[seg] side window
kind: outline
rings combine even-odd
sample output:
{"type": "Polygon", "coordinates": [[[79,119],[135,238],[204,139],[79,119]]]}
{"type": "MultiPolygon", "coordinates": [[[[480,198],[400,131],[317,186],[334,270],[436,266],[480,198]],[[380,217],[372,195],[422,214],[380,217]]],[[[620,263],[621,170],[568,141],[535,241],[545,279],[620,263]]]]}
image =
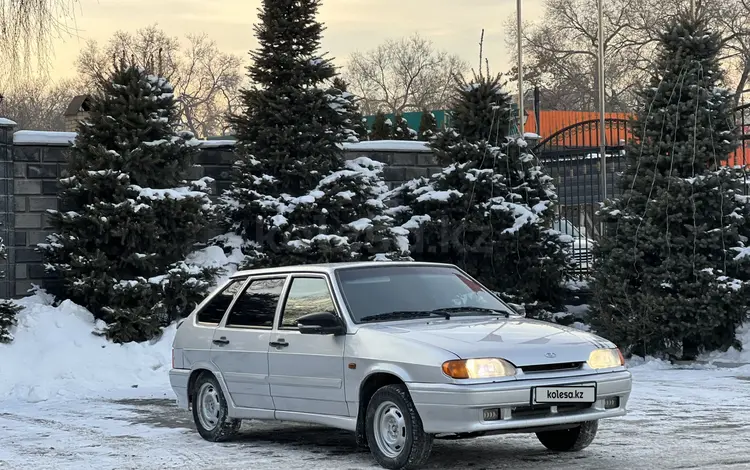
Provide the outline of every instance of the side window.
{"type": "Polygon", "coordinates": [[[218,325],[222,319],[233,299],[246,280],[246,278],[240,278],[232,281],[206,305],[197,313],[197,321],[200,323],[218,325]]]}
{"type": "Polygon", "coordinates": [[[285,278],[275,278],[273,279],[264,279],[251,281],[247,288],[238,298],[227,318],[226,327],[272,328],[276,311],[284,286],[285,278]]]}
{"type": "Polygon", "coordinates": [[[297,328],[297,319],[307,314],[325,312],[336,312],[335,307],[325,278],[309,278],[299,277],[293,279],[282,314],[281,328],[297,328]]]}

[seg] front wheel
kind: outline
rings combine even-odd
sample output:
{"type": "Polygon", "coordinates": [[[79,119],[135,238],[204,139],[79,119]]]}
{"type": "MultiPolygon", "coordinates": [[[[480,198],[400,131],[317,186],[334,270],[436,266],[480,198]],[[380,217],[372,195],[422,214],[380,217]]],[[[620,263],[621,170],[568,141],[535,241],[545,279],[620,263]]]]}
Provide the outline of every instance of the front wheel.
{"type": "Polygon", "coordinates": [[[426,463],[432,450],[433,436],[424,432],[421,420],[405,385],[388,385],[377,390],[368,404],[365,423],[367,440],[370,450],[377,462],[386,469],[395,470],[415,469],[426,463]]]}
{"type": "Polygon", "coordinates": [[[558,452],[566,452],[579,451],[589,446],[593,441],[596,435],[598,428],[598,421],[583,422],[580,426],[570,429],[539,432],[535,434],[539,440],[547,449],[558,452]]]}
{"type": "Polygon", "coordinates": [[[212,442],[222,442],[234,437],[240,428],[241,420],[229,418],[227,403],[217,379],[213,375],[204,373],[196,380],[193,390],[193,404],[192,408],[195,425],[200,435],[205,439],[212,442]]]}

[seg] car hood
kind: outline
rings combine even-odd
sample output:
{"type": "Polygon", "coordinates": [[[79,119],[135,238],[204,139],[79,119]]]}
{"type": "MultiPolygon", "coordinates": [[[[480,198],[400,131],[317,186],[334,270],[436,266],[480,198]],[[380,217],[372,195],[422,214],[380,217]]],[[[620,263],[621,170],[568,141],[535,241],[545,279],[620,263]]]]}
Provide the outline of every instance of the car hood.
{"type": "Polygon", "coordinates": [[[462,358],[498,357],[506,359],[518,367],[571,362],[583,362],[587,360],[591,351],[598,348],[614,348],[614,344],[595,335],[560,325],[523,318],[492,317],[480,319],[454,318],[448,320],[399,322],[398,324],[376,324],[366,326],[379,330],[383,333],[398,336],[404,339],[433,345],[451,352],[462,358]]]}

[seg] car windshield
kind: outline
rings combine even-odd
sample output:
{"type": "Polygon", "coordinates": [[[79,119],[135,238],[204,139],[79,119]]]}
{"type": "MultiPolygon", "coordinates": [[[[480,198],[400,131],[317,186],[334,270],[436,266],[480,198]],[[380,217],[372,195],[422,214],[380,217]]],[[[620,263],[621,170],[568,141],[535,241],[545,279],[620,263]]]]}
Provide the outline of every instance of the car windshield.
{"type": "Polygon", "coordinates": [[[408,266],[400,265],[342,269],[337,271],[338,282],[349,310],[355,322],[386,321],[413,318],[465,315],[517,315],[514,311],[485,288],[452,267],[428,266],[408,266]]]}

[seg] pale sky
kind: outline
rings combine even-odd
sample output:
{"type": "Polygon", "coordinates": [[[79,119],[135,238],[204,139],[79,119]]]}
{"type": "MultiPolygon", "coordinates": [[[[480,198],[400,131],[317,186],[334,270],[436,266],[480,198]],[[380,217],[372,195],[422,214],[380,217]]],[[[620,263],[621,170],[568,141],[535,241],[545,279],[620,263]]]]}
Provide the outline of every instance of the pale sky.
{"type": "MultiPolygon", "coordinates": [[[[478,61],[478,45],[481,29],[485,29],[485,57],[489,59],[492,72],[499,72],[507,69],[509,53],[505,46],[504,23],[509,16],[515,17],[516,0],[324,0],[318,18],[326,24],[323,41],[323,50],[329,52],[337,66],[343,66],[350,52],[370,50],[388,38],[396,39],[417,32],[433,41],[436,47],[459,55],[476,68],[478,61]]],[[[187,33],[205,33],[216,41],[221,50],[238,54],[248,61],[247,52],[256,46],[252,26],[257,20],[257,10],[261,0],[81,0],[75,19],[78,37],[68,37],[56,41],[52,61],[54,78],[74,75],[73,63],[81,47],[91,38],[104,42],[116,30],[132,31],[155,23],[169,34],[182,38],[187,33]]],[[[523,13],[525,20],[535,21],[541,13],[541,0],[524,0],[523,13]]]]}

